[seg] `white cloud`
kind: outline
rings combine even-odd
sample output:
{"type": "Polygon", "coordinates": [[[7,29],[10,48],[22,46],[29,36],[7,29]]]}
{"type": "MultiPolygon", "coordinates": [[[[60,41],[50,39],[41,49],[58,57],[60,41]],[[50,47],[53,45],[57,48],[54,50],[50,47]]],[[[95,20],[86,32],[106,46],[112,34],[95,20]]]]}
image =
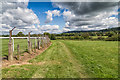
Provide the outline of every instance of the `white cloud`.
{"type": "Polygon", "coordinates": [[[3,1],[2,8],[2,12],[0,12],[0,18],[2,18],[2,28],[3,34],[4,32],[7,27],[5,27],[5,25],[10,27],[12,27],[8,29],[5,31],[9,31],[11,28],[16,27],[15,31],[16,29],[16,31],[20,30],[25,31],[22,33],[27,32],[30,30],[28,29],[36,30],[37,28],[33,25],[36,24],[40,24],[40,22],[37,16],[32,10],[27,8],[28,4],[28,1],[30,0],[15,0],[17,1],[11,0],[11,2],[5,1],[3,1]]]}
{"type": "MultiPolygon", "coordinates": [[[[90,30],[103,29],[107,28],[118,27],[118,20],[116,16],[118,15],[117,8],[118,10],[118,6],[116,2],[96,2],[92,1],[94,2],[73,2],[75,3],[67,2],[62,2],[58,3],[60,2],[53,3],[54,7],[58,7],[64,10],[65,9],[67,9],[67,11],[64,11],[63,14],[66,21],[67,22],[69,22],[69,29],[72,30],[90,30]],[[114,15],[116,17],[111,17],[114,15]]],[[[63,27],[66,28],[67,28],[67,27],[63,27]]],[[[92,0],[88,0],[90,1],[92,0]]],[[[64,25],[66,26],[66,24],[64,25]]]]}
{"type": "Polygon", "coordinates": [[[52,13],[54,16],[60,16],[60,11],[58,10],[53,10],[52,13]]]}
{"type": "Polygon", "coordinates": [[[71,30],[67,28],[63,28],[63,32],[67,32],[71,30]]]}
{"type": "Polygon", "coordinates": [[[86,29],[89,27],[87,26],[81,26],[81,28],[86,29]]]}
{"type": "Polygon", "coordinates": [[[51,11],[49,9],[48,12],[45,12],[47,15],[45,23],[48,23],[52,21],[53,20],[52,15],[53,15],[51,11]]]}
{"type": "Polygon", "coordinates": [[[43,25],[39,28],[42,30],[55,30],[59,29],[59,26],[57,25],[43,25]]]}
{"type": "Polygon", "coordinates": [[[68,11],[64,11],[63,13],[64,19],[65,17],[68,21],[69,20],[74,17],[75,17],[74,13],[73,15],[72,12],[68,11]]]}
{"type": "Polygon", "coordinates": [[[66,22],[65,25],[65,27],[69,28],[69,22],[66,22]]]}
{"type": "Polygon", "coordinates": [[[53,16],[60,16],[60,11],[58,10],[52,10],[54,11],[47,10],[49,11],[45,12],[47,15],[45,23],[49,23],[50,22],[53,20],[53,16]]]}
{"type": "Polygon", "coordinates": [[[38,25],[39,31],[42,33],[46,32],[53,33],[60,33],[61,31],[59,29],[59,25],[40,25],[42,26],[38,25]]]}

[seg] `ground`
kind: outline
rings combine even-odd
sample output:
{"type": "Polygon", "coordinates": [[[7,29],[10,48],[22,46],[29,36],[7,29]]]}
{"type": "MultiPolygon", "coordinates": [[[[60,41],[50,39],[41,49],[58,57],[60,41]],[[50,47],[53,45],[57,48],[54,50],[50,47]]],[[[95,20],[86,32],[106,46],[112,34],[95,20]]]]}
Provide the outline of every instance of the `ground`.
{"type": "Polygon", "coordinates": [[[118,42],[116,41],[84,41],[66,40],[54,40],[53,42],[52,40],[52,45],[45,51],[43,53],[28,61],[31,64],[17,65],[12,65],[11,67],[5,68],[2,69],[2,74],[3,78],[9,78],[7,77],[14,78],[14,77],[21,78],[117,78],[118,74],[118,42]]]}

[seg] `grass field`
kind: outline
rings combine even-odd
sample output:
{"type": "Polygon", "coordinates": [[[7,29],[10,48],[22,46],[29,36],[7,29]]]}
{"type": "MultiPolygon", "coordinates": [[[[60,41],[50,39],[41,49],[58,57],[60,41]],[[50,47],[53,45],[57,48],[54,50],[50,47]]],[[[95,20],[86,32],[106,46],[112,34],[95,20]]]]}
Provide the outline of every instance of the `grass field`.
{"type": "Polygon", "coordinates": [[[118,76],[118,42],[116,41],[84,41],[66,40],[54,40],[56,41],[52,41],[52,45],[44,52],[40,55],[33,59],[28,62],[33,63],[28,65],[29,64],[18,66],[12,66],[8,68],[3,68],[2,71],[2,77],[5,78],[11,78],[15,77],[20,78],[117,78],[118,76]]]}
{"type": "MultiPolygon", "coordinates": [[[[63,39],[61,38],[69,39],[71,37],[73,39],[76,37],[74,36],[56,36],[56,39],[63,39]]],[[[99,37],[100,37],[100,36],[89,36],[90,37],[94,39],[97,39],[99,37]]],[[[107,38],[109,36],[101,36],[102,37],[103,38],[107,38]]],[[[80,36],[79,35],[79,37],[80,37],[80,36]]]]}

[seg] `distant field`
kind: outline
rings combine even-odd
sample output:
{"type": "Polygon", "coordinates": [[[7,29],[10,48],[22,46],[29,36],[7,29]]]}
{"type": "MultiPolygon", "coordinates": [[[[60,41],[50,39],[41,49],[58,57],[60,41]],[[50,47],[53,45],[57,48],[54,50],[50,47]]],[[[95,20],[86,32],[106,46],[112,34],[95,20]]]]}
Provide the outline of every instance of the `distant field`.
{"type": "Polygon", "coordinates": [[[2,74],[3,78],[11,77],[24,78],[117,78],[118,76],[118,42],[116,41],[86,41],[64,40],[54,40],[56,41],[52,41],[52,45],[44,52],[40,55],[33,59],[29,61],[33,65],[27,65],[29,64],[18,66],[10,66],[12,67],[2,69],[2,74]]]}
{"type": "MultiPolygon", "coordinates": [[[[59,39],[66,38],[64,39],[74,38],[76,36],[56,36],[57,39],[59,39]]],[[[101,36],[88,36],[94,39],[96,39],[101,36]]],[[[107,38],[109,36],[102,36],[102,38],[107,38]]],[[[79,35],[79,37],[80,37],[80,36],[79,35]]]]}
{"type": "MultiPolygon", "coordinates": [[[[96,38],[101,37],[99,36],[91,36],[89,37],[96,38]]],[[[107,38],[109,36],[102,36],[102,38],[107,38]]]]}

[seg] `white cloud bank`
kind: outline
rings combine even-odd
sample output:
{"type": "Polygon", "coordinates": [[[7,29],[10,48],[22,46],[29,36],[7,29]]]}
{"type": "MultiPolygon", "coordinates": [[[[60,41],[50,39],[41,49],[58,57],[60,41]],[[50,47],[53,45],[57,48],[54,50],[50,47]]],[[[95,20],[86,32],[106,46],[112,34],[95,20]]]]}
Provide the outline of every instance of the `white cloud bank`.
{"type": "Polygon", "coordinates": [[[46,32],[51,33],[61,33],[61,31],[59,29],[59,25],[40,25],[42,26],[38,25],[39,31],[42,33],[46,32]]]}
{"type": "Polygon", "coordinates": [[[52,10],[54,11],[47,10],[49,11],[45,12],[47,15],[45,23],[48,23],[52,21],[53,19],[53,15],[55,17],[56,16],[60,16],[60,11],[58,10],[52,10]]]}
{"type": "Polygon", "coordinates": [[[40,24],[40,22],[37,16],[32,10],[27,8],[28,4],[28,0],[18,0],[14,1],[16,0],[11,0],[11,2],[7,0],[5,0],[4,2],[3,0],[2,9],[0,13],[0,17],[2,20],[2,25],[1,23],[2,29],[1,27],[3,34],[10,32],[8,31],[14,27],[16,27],[16,30],[15,28],[14,33],[18,33],[20,31],[27,33],[27,32],[32,30],[33,31],[37,29],[34,25],[35,24],[40,24]]]}
{"type": "Polygon", "coordinates": [[[63,31],[74,30],[97,30],[109,28],[116,27],[118,27],[118,18],[116,17],[118,14],[117,9],[118,11],[118,6],[117,4],[119,3],[115,2],[108,2],[110,1],[104,2],[105,1],[101,2],[91,2],[89,1],[93,1],[92,0],[88,0],[89,2],[70,2],[68,0],[65,0],[69,2],[58,2],[53,3],[54,8],[55,7],[59,7],[61,9],[66,9],[63,13],[64,18],[66,22],[65,27],[64,26],[63,31]],[[69,24],[66,23],[70,22],[69,23],[69,24]]]}

